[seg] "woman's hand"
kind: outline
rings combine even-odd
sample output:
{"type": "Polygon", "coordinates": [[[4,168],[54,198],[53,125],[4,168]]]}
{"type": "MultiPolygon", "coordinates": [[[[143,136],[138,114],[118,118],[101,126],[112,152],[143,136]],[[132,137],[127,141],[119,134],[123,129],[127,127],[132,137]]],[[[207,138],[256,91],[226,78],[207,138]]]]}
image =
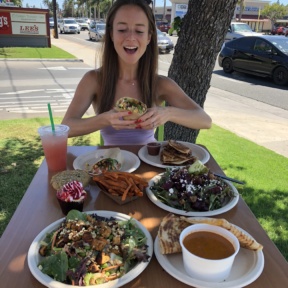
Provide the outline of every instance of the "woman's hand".
{"type": "Polygon", "coordinates": [[[169,121],[169,115],[166,107],[158,106],[157,107],[149,108],[148,111],[137,120],[135,121],[136,127],[136,128],[141,129],[150,130],[148,129],[153,129],[164,124],[168,121],[169,121]]]}
{"type": "Polygon", "coordinates": [[[132,112],[128,111],[122,112],[118,112],[113,109],[110,110],[101,114],[103,118],[104,117],[105,117],[107,124],[107,126],[111,126],[115,129],[117,130],[124,129],[135,129],[137,125],[136,123],[135,125],[135,120],[124,120],[123,117],[128,116],[132,114],[132,112]]]}

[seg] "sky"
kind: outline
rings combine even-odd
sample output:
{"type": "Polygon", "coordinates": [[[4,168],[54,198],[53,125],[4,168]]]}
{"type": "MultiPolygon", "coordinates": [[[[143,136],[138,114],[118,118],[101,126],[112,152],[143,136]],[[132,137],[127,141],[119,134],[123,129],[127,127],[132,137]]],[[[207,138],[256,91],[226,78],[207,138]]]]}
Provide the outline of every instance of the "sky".
{"type": "MultiPolygon", "coordinates": [[[[23,5],[22,6],[22,7],[26,7],[26,4],[29,4],[30,7],[33,7],[34,4],[35,8],[41,8],[45,9],[47,7],[44,7],[43,2],[42,0],[22,0],[23,5]]],[[[156,0],[156,5],[159,6],[164,6],[164,0],[156,0]]],[[[65,0],[55,0],[57,1],[60,8],[62,8],[64,1],[65,0]]],[[[168,0],[166,0],[166,6],[171,6],[171,2],[168,0]]],[[[10,2],[13,2],[13,0],[10,0],[10,2]]],[[[286,1],[288,5],[288,0],[286,0],[286,1]]]]}
{"type": "MultiPolygon", "coordinates": [[[[26,7],[26,4],[29,4],[30,7],[34,5],[35,5],[35,8],[41,8],[45,9],[47,7],[44,7],[42,3],[44,1],[38,0],[22,0],[23,6],[24,7],[26,7]]],[[[163,6],[164,4],[164,0],[156,0],[156,5],[159,6],[163,6]]],[[[287,5],[288,5],[288,0],[279,0],[280,4],[287,5]]],[[[62,7],[64,0],[56,0],[58,3],[60,8],[62,8],[62,7]]],[[[171,2],[168,0],[166,0],[166,6],[171,6],[171,2]]],[[[276,1],[271,1],[271,4],[278,1],[274,0],[276,1]]],[[[13,0],[10,1],[13,2],[13,0]]]]}

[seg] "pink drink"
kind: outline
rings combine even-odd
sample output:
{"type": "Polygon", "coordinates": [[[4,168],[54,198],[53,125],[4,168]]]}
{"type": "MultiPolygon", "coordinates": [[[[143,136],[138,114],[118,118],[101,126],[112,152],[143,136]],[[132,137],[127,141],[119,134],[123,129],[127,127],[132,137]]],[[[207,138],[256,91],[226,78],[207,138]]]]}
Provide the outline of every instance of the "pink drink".
{"type": "Polygon", "coordinates": [[[47,163],[48,169],[51,172],[59,172],[67,169],[66,165],[67,157],[67,139],[68,135],[69,127],[64,125],[55,125],[55,130],[56,131],[52,132],[51,126],[39,127],[38,131],[41,137],[43,149],[47,163]]]}

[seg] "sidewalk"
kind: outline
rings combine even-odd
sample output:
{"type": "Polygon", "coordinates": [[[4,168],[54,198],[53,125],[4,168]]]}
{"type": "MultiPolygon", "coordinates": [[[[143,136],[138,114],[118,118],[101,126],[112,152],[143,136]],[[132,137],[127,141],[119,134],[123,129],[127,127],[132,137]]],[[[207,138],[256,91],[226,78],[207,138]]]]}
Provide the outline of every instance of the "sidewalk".
{"type": "MultiPolygon", "coordinates": [[[[283,156],[288,157],[288,111],[275,107],[219,89],[210,86],[204,106],[206,112],[211,116],[213,123],[242,137],[267,148],[283,156]]],[[[57,39],[51,38],[51,43],[56,46],[74,55],[93,68],[95,67],[96,55],[95,50],[79,43],[71,45],[71,42],[61,38],[57,39]]]]}

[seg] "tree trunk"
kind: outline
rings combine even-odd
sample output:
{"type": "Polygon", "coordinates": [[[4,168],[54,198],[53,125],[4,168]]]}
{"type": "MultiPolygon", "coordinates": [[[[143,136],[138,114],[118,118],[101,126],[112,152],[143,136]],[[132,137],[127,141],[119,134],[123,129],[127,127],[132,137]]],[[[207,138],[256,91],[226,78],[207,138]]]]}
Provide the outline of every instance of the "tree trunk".
{"type": "MultiPolygon", "coordinates": [[[[206,0],[189,0],[188,10],[183,20],[179,37],[175,48],[173,60],[169,69],[168,76],[176,82],[184,90],[186,94],[202,107],[204,107],[204,103],[206,99],[206,95],[210,87],[210,82],[216,59],[222,45],[234,12],[237,0],[220,0],[216,1],[206,0]]],[[[169,122],[164,125],[164,140],[172,139],[185,141],[195,143],[199,130],[194,130],[169,122]]]]}

